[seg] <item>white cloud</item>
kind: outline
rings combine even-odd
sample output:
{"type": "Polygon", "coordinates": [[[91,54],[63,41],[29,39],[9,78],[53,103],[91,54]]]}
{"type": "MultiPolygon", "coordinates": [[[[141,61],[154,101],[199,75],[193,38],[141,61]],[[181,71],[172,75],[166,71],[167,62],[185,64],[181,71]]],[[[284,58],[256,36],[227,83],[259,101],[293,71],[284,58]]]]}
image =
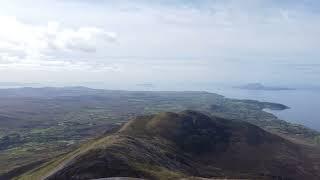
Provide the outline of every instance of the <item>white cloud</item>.
{"type": "Polygon", "coordinates": [[[77,58],[77,53],[94,53],[99,48],[101,48],[114,41],[116,41],[116,33],[108,32],[100,28],[94,27],[85,27],[73,28],[63,27],[57,22],[50,22],[45,25],[35,25],[23,23],[14,17],[6,16],[0,16],[0,22],[1,26],[0,31],[0,63],[15,63],[15,65],[36,63],[45,62],[51,59],[58,61],[63,61],[63,59],[54,59],[58,54],[68,54],[72,57],[77,58]]]}
{"type": "Polygon", "coordinates": [[[55,50],[57,49],[67,51],[74,51],[93,52],[97,49],[96,45],[102,41],[109,42],[115,41],[116,39],[116,34],[111,32],[107,32],[101,29],[93,27],[82,27],[76,30],[70,29],[61,29],[58,23],[48,23],[47,41],[50,48],[55,50]]]}

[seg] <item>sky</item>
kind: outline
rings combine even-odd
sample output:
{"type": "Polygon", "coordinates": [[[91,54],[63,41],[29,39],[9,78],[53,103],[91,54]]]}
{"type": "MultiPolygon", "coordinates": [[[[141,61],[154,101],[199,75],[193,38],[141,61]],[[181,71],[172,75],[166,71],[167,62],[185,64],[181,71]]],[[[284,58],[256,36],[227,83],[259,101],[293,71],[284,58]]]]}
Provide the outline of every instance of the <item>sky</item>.
{"type": "Polygon", "coordinates": [[[211,83],[215,82],[236,83],[244,83],[257,82],[282,85],[317,85],[320,79],[320,1],[314,0],[156,0],[2,0],[0,6],[0,82],[36,83],[70,85],[88,83],[102,83],[111,85],[147,83],[159,84],[164,83],[174,84],[181,83],[211,83]]]}

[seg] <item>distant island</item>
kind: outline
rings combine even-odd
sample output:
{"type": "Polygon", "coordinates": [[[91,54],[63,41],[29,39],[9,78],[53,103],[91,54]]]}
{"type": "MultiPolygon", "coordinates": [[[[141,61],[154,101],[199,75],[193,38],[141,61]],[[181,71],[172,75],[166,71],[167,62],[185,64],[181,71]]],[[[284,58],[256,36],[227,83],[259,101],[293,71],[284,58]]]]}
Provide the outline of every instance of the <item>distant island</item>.
{"type": "Polygon", "coordinates": [[[149,88],[153,88],[154,86],[154,84],[150,83],[142,83],[140,84],[136,84],[136,86],[145,87],[149,88]]]}
{"type": "Polygon", "coordinates": [[[241,86],[237,86],[233,88],[235,88],[249,90],[256,90],[273,91],[290,90],[296,90],[293,88],[284,87],[272,86],[266,86],[260,83],[251,83],[241,86]]]}

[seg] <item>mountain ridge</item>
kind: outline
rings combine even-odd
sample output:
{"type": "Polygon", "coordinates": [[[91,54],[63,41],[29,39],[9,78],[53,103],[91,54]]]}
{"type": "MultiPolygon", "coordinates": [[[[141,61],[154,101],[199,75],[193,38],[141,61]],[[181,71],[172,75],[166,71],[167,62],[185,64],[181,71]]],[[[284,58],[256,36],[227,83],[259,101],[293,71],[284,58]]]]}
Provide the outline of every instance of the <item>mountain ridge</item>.
{"type": "MultiPolygon", "coordinates": [[[[254,125],[245,122],[210,116],[194,111],[183,111],[179,113],[166,112],[154,115],[140,116],[126,123],[119,131],[103,137],[85,150],[73,156],[57,170],[45,177],[49,180],[64,179],[92,179],[112,177],[131,177],[151,179],[174,179],[196,177],[212,178],[216,177],[237,178],[270,179],[276,177],[280,178],[297,179],[301,178],[316,179],[320,177],[316,170],[312,170],[314,165],[312,161],[304,156],[300,146],[268,132],[254,125]]],[[[24,179],[42,170],[47,166],[43,167],[29,174],[19,177],[24,179]]]]}

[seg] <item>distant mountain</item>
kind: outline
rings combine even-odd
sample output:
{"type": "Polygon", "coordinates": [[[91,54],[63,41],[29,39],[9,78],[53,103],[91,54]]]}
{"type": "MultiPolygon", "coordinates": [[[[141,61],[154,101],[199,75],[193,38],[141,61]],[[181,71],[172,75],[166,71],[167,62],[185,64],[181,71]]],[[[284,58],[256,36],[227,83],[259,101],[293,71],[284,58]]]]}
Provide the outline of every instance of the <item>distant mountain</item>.
{"type": "Polygon", "coordinates": [[[242,86],[236,86],[235,88],[250,90],[260,90],[273,91],[288,90],[296,90],[292,88],[283,87],[271,86],[264,86],[263,84],[259,83],[250,83],[242,86]]]}
{"type": "Polygon", "coordinates": [[[200,179],[196,177],[213,178],[270,179],[320,179],[319,164],[319,157],[311,159],[305,155],[305,147],[295,144],[276,135],[270,133],[256,126],[243,121],[229,120],[214,116],[208,116],[195,111],[184,111],[180,113],[172,113],[168,112],[155,115],[141,116],[130,121],[117,131],[82,145],[79,149],[60,157],[30,172],[20,176],[20,179],[76,180],[115,177],[131,177],[151,179],[200,179]]]}

